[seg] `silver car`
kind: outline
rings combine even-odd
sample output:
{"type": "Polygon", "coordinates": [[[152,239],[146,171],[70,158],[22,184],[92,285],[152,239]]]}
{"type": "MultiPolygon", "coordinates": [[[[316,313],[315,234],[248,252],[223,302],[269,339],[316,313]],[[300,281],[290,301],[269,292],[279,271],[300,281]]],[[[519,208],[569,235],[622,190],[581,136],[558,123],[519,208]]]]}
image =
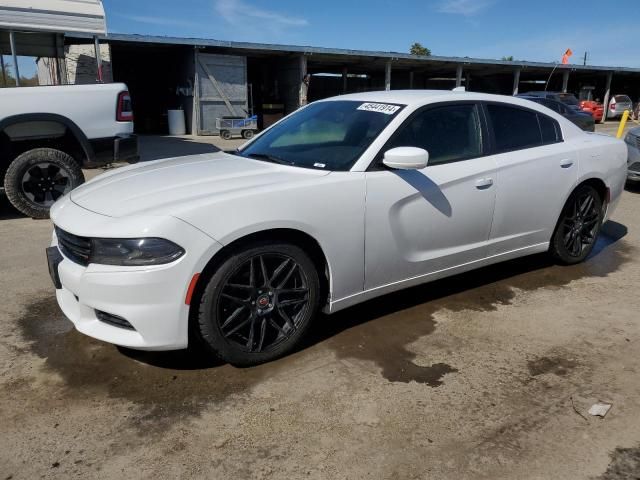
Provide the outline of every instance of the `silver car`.
{"type": "Polygon", "coordinates": [[[625,110],[627,110],[631,113],[633,109],[633,103],[631,99],[626,95],[615,95],[610,101],[607,116],[610,119],[620,117],[622,116],[625,110]]]}
{"type": "Polygon", "coordinates": [[[627,178],[629,181],[640,182],[640,126],[630,130],[625,137],[625,141],[628,149],[628,173],[627,178]]]}

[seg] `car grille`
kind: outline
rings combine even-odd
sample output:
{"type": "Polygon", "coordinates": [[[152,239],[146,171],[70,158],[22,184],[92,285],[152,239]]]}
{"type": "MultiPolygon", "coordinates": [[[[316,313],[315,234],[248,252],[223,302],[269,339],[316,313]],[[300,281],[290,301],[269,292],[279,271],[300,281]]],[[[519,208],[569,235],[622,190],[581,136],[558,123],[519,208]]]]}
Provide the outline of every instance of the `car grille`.
{"type": "Polygon", "coordinates": [[[58,239],[58,245],[61,252],[65,257],[76,263],[84,266],[88,266],[91,249],[91,243],[90,239],[71,234],[63,230],[56,226],[55,229],[56,235],[58,239]]]}

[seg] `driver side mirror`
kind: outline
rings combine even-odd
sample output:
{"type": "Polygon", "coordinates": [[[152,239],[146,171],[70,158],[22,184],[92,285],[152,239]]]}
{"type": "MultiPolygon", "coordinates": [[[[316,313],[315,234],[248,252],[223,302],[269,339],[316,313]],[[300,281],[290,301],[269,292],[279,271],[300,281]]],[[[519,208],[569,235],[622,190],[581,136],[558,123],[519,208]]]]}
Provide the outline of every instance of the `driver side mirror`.
{"type": "Polygon", "coordinates": [[[383,164],[392,169],[409,170],[417,170],[425,168],[428,164],[429,156],[428,152],[423,149],[415,147],[399,147],[388,150],[384,153],[383,164]]]}

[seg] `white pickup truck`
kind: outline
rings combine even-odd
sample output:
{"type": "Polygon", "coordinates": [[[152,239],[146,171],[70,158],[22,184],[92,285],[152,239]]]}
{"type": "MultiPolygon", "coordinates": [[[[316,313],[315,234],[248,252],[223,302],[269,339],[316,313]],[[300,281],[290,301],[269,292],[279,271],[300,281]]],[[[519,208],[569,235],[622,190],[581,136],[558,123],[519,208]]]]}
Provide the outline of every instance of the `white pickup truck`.
{"type": "Polygon", "coordinates": [[[60,197],[84,182],[83,168],[93,168],[119,161],[135,162],[139,159],[137,138],[133,133],[133,114],[131,100],[125,84],[108,84],[11,88],[0,89],[0,176],[5,194],[11,203],[21,212],[34,218],[47,218],[50,206],[60,197]]]}

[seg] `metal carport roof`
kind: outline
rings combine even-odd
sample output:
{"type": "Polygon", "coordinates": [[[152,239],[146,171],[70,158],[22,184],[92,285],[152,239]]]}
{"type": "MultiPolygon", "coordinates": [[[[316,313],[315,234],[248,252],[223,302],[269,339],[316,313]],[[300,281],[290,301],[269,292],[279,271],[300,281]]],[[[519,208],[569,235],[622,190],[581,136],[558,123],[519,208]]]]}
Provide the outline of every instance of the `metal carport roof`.
{"type": "Polygon", "coordinates": [[[0,0],[0,29],[19,31],[61,32],[69,32],[94,34],[106,34],[105,12],[101,0],[0,0]]]}

